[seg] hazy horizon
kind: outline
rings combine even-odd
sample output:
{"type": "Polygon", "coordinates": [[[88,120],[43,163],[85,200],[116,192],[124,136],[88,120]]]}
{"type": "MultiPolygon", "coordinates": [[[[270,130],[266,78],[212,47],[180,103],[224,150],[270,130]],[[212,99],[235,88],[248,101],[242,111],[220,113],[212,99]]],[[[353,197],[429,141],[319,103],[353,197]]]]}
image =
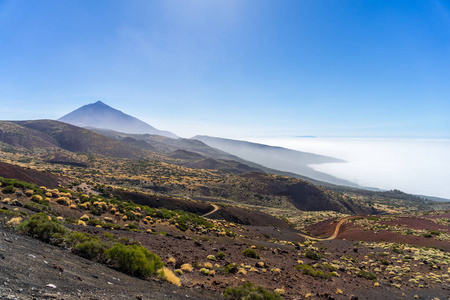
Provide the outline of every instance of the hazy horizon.
{"type": "Polygon", "coordinates": [[[326,173],[341,179],[349,180],[362,186],[389,190],[398,189],[406,193],[450,199],[450,187],[447,182],[450,177],[450,139],[409,139],[357,138],[298,138],[274,139],[248,138],[249,141],[265,144],[334,157],[346,161],[346,163],[330,163],[310,166],[317,171],[326,173]]]}

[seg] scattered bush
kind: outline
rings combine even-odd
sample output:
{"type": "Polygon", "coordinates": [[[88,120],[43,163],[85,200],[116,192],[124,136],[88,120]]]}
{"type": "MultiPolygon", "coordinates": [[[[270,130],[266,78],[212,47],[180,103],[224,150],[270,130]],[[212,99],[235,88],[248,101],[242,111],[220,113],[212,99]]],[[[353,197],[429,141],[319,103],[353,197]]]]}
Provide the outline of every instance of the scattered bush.
{"type": "Polygon", "coordinates": [[[222,252],[218,252],[220,253],[217,253],[217,258],[220,259],[224,259],[226,255],[226,254],[222,252]]]}
{"type": "Polygon", "coordinates": [[[246,249],[242,251],[242,253],[243,255],[251,258],[255,258],[259,259],[260,257],[258,253],[253,249],[246,249]]]}
{"type": "Polygon", "coordinates": [[[64,237],[69,231],[66,227],[59,222],[56,218],[49,216],[43,213],[39,213],[32,216],[27,220],[23,222],[19,225],[19,230],[20,230],[34,237],[46,242],[49,242],[54,239],[58,239],[64,237]]]}
{"type": "Polygon", "coordinates": [[[236,264],[232,263],[227,265],[222,269],[224,270],[222,270],[224,274],[226,274],[230,273],[234,274],[238,272],[238,268],[237,268],[236,264]]]}
{"type": "Polygon", "coordinates": [[[217,258],[213,255],[208,255],[207,258],[209,260],[215,261],[216,259],[217,258]]]}
{"type": "Polygon", "coordinates": [[[238,300],[244,299],[267,300],[279,300],[283,299],[280,294],[273,292],[268,291],[264,289],[264,288],[260,286],[254,287],[253,283],[250,282],[246,282],[241,286],[233,288],[229,287],[225,289],[224,295],[225,299],[238,300]]]}
{"type": "Polygon", "coordinates": [[[12,186],[5,186],[7,187],[3,188],[3,190],[2,190],[4,194],[11,194],[16,192],[16,189],[12,186]]]}
{"type": "Polygon", "coordinates": [[[433,230],[429,230],[429,233],[433,235],[440,235],[441,233],[441,232],[433,230]]]}
{"type": "Polygon", "coordinates": [[[303,273],[301,274],[308,275],[314,277],[325,278],[329,278],[332,276],[328,273],[325,273],[321,270],[315,270],[312,266],[303,264],[300,264],[295,267],[296,270],[299,270],[303,273]]]}
{"type": "Polygon", "coordinates": [[[370,280],[376,280],[377,278],[374,274],[368,271],[365,270],[361,270],[356,274],[360,277],[370,280]]]}
{"type": "Polygon", "coordinates": [[[88,259],[97,261],[101,262],[105,262],[106,260],[106,256],[105,254],[108,247],[106,244],[97,239],[91,239],[89,240],[81,243],[75,246],[74,251],[76,254],[80,256],[88,259]]]}
{"type": "Polygon", "coordinates": [[[395,253],[399,254],[403,254],[404,253],[397,245],[393,245],[391,248],[391,250],[395,253]]]}
{"type": "Polygon", "coordinates": [[[163,264],[160,258],[155,254],[150,252],[145,248],[141,246],[137,245],[124,245],[117,242],[113,247],[107,250],[106,253],[112,264],[116,266],[120,270],[128,274],[133,275],[139,277],[145,277],[153,275],[157,275],[158,270],[162,268],[163,264]]]}
{"type": "Polygon", "coordinates": [[[321,259],[322,255],[318,252],[311,249],[310,249],[306,251],[305,256],[305,257],[310,259],[317,260],[321,259]]]}
{"type": "Polygon", "coordinates": [[[182,266],[181,264],[181,269],[182,271],[191,272],[193,271],[193,266],[190,264],[183,264],[182,266]]]}
{"type": "Polygon", "coordinates": [[[201,268],[203,269],[200,269],[200,273],[203,275],[207,275],[206,276],[210,274],[210,270],[205,268],[201,268]]]}
{"type": "Polygon", "coordinates": [[[50,206],[48,205],[44,205],[37,203],[33,202],[29,202],[24,205],[25,208],[35,212],[51,212],[52,210],[50,206]]]}

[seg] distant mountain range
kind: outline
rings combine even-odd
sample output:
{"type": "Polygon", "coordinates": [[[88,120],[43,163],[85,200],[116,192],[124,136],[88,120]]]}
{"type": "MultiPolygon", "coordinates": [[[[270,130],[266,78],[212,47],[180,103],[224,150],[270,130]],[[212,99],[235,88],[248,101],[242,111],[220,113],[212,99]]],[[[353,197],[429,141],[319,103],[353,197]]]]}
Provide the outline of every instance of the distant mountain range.
{"type": "Polygon", "coordinates": [[[138,119],[98,101],[81,107],[55,121],[49,120],[21,121],[12,122],[0,121],[0,142],[29,149],[34,148],[59,148],[74,152],[98,154],[115,157],[138,158],[144,158],[150,153],[162,155],[170,162],[192,168],[221,170],[234,173],[263,172],[299,178],[324,186],[339,185],[358,187],[354,183],[336,178],[327,174],[313,170],[308,165],[343,161],[330,157],[248,142],[204,136],[197,136],[191,139],[180,138],[167,131],[161,131],[138,119]]]}
{"type": "Polygon", "coordinates": [[[151,134],[164,136],[174,138],[178,138],[178,136],[168,131],[161,131],[146,123],[138,119],[111,107],[100,101],[86,105],[85,105],[66,115],[57,120],[84,128],[89,127],[113,130],[126,133],[137,134],[151,134]]]}
{"type": "Polygon", "coordinates": [[[316,171],[307,165],[313,164],[334,163],[341,163],[345,161],[331,157],[305,152],[297,151],[280,147],[271,146],[243,141],[198,135],[192,138],[201,141],[210,146],[241,158],[248,161],[273,169],[305,176],[319,181],[323,181],[338,185],[343,185],[357,187],[354,183],[344,180],[339,179],[330,175],[316,171]]]}

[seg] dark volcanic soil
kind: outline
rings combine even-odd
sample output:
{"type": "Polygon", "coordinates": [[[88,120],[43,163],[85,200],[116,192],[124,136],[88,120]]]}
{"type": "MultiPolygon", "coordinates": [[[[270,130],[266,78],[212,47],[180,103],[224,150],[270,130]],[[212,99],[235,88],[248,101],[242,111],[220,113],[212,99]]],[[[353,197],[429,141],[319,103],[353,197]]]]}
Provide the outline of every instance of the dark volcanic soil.
{"type": "Polygon", "coordinates": [[[0,176],[6,178],[11,178],[16,179],[27,182],[33,183],[39,186],[45,186],[51,188],[57,188],[59,184],[66,184],[70,182],[70,179],[65,177],[55,175],[31,169],[26,169],[19,166],[14,165],[2,162],[0,162],[0,176]]]}
{"type": "Polygon", "coordinates": [[[0,299],[7,299],[136,299],[140,295],[144,299],[217,299],[222,298],[220,294],[198,288],[191,289],[185,288],[179,288],[166,282],[146,281],[131,277],[100,264],[78,257],[65,250],[47,244],[4,228],[0,224],[0,299]],[[55,285],[54,289],[48,285],[55,285]]]}

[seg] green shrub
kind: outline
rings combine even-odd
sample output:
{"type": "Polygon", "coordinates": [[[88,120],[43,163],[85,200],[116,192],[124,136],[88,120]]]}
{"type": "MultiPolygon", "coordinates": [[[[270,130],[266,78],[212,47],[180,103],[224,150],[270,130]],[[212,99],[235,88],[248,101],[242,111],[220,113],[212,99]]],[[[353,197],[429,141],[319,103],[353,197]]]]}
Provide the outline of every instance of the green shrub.
{"type": "Polygon", "coordinates": [[[232,263],[227,265],[222,269],[222,271],[224,274],[228,274],[230,273],[234,274],[238,272],[238,268],[237,268],[236,264],[232,263]]]}
{"type": "Polygon", "coordinates": [[[137,245],[124,245],[117,242],[114,246],[106,251],[107,256],[111,261],[112,264],[120,270],[128,274],[139,277],[147,277],[153,275],[157,275],[157,271],[163,267],[163,264],[160,258],[155,254],[150,252],[144,247],[137,245]]]}
{"type": "Polygon", "coordinates": [[[260,257],[258,253],[253,249],[246,249],[242,251],[242,253],[243,255],[251,258],[255,258],[259,259],[260,257]]]}
{"type": "Polygon", "coordinates": [[[361,270],[356,274],[360,277],[370,280],[376,280],[377,278],[374,274],[368,271],[365,270],[361,270]]]}
{"type": "Polygon", "coordinates": [[[303,264],[300,264],[296,266],[295,269],[300,271],[303,273],[301,274],[308,275],[314,277],[325,278],[329,278],[332,276],[328,273],[324,273],[323,271],[319,270],[315,270],[312,266],[303,264]]]}
{"type": "Polygon", "coordinates": [[[225,289],[224,295],[225,299],[238,300],[246,299],[253,300],[279,300],[283,299],[278,293],[272,292],[266,290],[260,286],[254,287],[253,283],[249,282],[246,282],[241,286],[233,288],[229,287],[225,289]]]}
{"type": "Polygon", "coordinates": [[[15,217],[19,215],[18,211],[13,211],[2,209],[0,209],[0,215],[14,216],[15,217]]]}
{"type": "Polygon", "coordinates": [[[74,247],[79,244],[83,243],[87,241],[94,240],[98,240],[98,237],[96,236],[91,235],[87,233],[85,233],[74,231],[72,231],[68,234],[67,234],[64,240],[68,247],[74,247]]]}
{"type": "Polygon", "coordinates": [[[403,252],[397,245],[393,245],[391,248],[391,250],[395,253],[399,254],[403,254],[403,252]]]}
{"type": "Polygon", "coordinates": [[[29,202],[24,205],[25,208],[35,212],[51,212],[51,207],[47,205],[43,205],[38,203],[33,202],[29,202]]]}
{"type": "Polygon", "coordinates": [[[39,213],[30,217],[29,219],[24,221],[19,225],[18,229],[34,237],[46,242],[50,242],[54,239],[62,239],[69,231],[66,227],[59,222],[56,218],[52,217],[51,218],[47,215],[43,213],[39,213]]]}
{"type": "Polygon", "coordinates": [[[104,243],[97,239],[91,239],[89,240],[81,243],[75,246],[74,250],[75,254],[79,255],[80,256],[91,260],[95,260],[100,262],[104,262],[106,261],[106,257],[105,253],[108,248],[107,244],[104,243]]]}
{"type": "Polygon", "coordinates": [[[16,192],[16,189],[12,186],[5,186],[7,187],[3,188],[3,193],[7,194],[11,194],[16,192]]]}
{"type": "Polygon", "coordinates": [[[226,254],[222,252],[218,252],[217,254],[217,258],[220,259],[224,259],[226,255],[226,254]]]}
{"type": "Polygon", "coordinates": [[[310,259],[317,260],[321,259],[322,255],[318,252],[310,249],[306,251],[305,256],[305,257],[310,259]]]}
{"type": "Polygon", "coordinates": [[[202,268],[200,271],[200,272],[202,275],[206,275],[206,276],[210,274],[210,270],[205,268],[202,268]]]}
{"type": "Polygon", "coordinates": [[[18,179],[6,179],[2,177],[0,177],[0,182],[5,186],[11,186],[24,189],[31,189],[36,191],[40,190],[33,184],[17,180],[18,179]]]}
{"type": "Polygon", "coordinates": [[[390,262],[385,259],[380,259],[379,261],[382,265],[386,265],[386,266],[390,264],[390,262]]]}
{"type": "Polygon", "coordinates": [[[323,266],[320,266],[323,270],[336,271],[336,268],[328,263],[326,263],[326,262],[321,265],[323,266]]]}

